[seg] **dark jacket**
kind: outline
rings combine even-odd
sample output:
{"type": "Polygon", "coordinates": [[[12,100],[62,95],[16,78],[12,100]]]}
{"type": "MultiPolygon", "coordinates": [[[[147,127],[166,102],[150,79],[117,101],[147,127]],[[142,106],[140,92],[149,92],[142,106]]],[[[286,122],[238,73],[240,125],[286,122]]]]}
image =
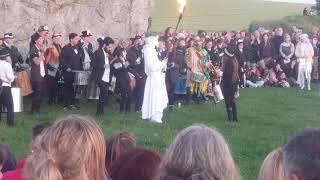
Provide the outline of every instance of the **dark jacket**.
{"type": "Polygon", "coordinates": [[[273,47],[272,43],[270,42],[264,43],[266,42],[262,41],[259,46],[260,56],[261,59],[266,58],[272,57],[273,55],[274,50],[273,47]]]}
{"type": "Polygon", "coordinates": [[[272,46],[274,47],[273,50],[273,58],[279,60],[281,56],[280,55],[280,45],[284,42],[284,38],[281,36],[275,36],[272,40],[272,46]]]}
{"type": "MultiPolygon", "coordinates": [[[[82,71],[83,69],[83,63],[85,58],[85,54],[83,46],[85,44],[80,40],[77,46],[77,47],[79,51],[80,59],[81,64],[80,65],[82,71]]],[[[87,53],[88,51],[89,56],[92,62],[94,54],[93,47],[92,43],[89,43],[87,53]]]]}
{"type": "Polygon", "coordinates": [[[244,67],[245,61],[246,63],[246,59],[245,54],[243,49],[242,52],[237,48],[236,53],[235,51],[235,56],[239,64],[239,67],[244,67]]]}
{"type": "Polygon", "coordinates": [[[34,82],[42,82],[44,79],[45,78],[41,76],[40,69],[40,65],[38,65],[32,60],[35,58],[40,57],[41,52],[40,51],[35,45],[33,45],[30,50],[29,55],[30,62],[31,66],[31,81],[34,82]]]}
{"type": "Polygon", "coordinates": [[[127,59],[130,64],[129,66],[130,72],[131,72],[136,76],[136,80],[137,79],[147,78],[146,77],[144,66],[144,60],[142,54],[141,49],[138,49],[134,47],[131,47],[127,52],[127,59]],[[137,63],[136,61],[140,56],[140,63],[137,63]]]}
{"type": "Polygon", "coordinates": [[[130,80],[128,72],[128,70],[125,66],[125,63],[119,58],[115,58],[115,59],[111,64],[111,77],[112,75],[116,77],[116,87],[120,89],[126,90],[127,91],[131,90],[130,87],[130,80]]]}
{"type": "Polygon", "coordinates": [[[81,59],[80,54],[78,49],[77,46],[72,47],[71,44],[67,44],[69,45],[64,46],[61,52],[60,57],[60,63],[62,71],[62,75],[66,78],[73,78],[74,73],[70,72],[67,72],[68,67],[69,68],[73,71],[77,71],[81,70],[80,57],[81,59]]]}
{"type": "Polygon", "coordinates": [[[12,60],[12,67],[15,68],[17,63],[23,64],[21,63],[23,63],[23,59],[22,56],[18,50],[15,46],[8,47],[4,42],[2,45],[4,47],[9,51],[11,60],[12,60]]]}
{"type": "MultiPolygon", "coordinates": [[[[103,49],[99,49],[94,52],[92,62],[91,60],[92,72],[91,79],[97,83],[102,80],[103,75],[105,70],[105,56],[104,51],[103,49]]],[[[109,55],[109,64],[112,60],[112,58],[110,54],[109,55]]],[[[110,77],[111,79],[111,74],[110,77]]]]}
{"type": "Polygon", "coordinates": [[[168,54],[168,67],[169,67],[167,71],[167,78],[169,78],[170,82],[175,83],[177,83],[178,79],[180,75],[186,75],[186,71],[183,70],[187,68],[187,66],[185,60],[185,56],[186,52],[185,48],[176,48],[174,52],[168,54]],[[174,66],[171,66],[171,64],[174,64],[174,66]]]}
{"type": "Polygon", "coordinates": [[[237,61],[235,57],[230,57],[226,55],[224,55],[223,58],[225,63],[223,71],[223,88],[222,86],[223,94],[225,94],[234,95],[237,90],[239,82],[239,75],[236,80],[233,77],[233,73],[238,73],[238,68],[234,65],[238,62],[237,61]]]}

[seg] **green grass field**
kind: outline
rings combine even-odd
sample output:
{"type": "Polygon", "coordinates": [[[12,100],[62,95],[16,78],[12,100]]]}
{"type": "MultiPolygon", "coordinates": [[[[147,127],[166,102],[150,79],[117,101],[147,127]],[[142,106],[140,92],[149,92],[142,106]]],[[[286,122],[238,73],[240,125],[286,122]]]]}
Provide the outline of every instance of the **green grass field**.
{"type": "MultiPolygon", "coordinates": [[[[238,30],[247,29],[251,21],[259,21],[280,19],[286,16],[302,14],[302,10],[307,5],[299,4],[282,3],[274,2],[266,2],[262,0],[187,0],[186,14],[181,24],[181,27],[189,30],[196,31],[200,29],[212,31],[223,30],[238,30]]],[[[152,26],[151,31],[162,32],[166,27],[171,26],[175,27],[177,22],[178,14],[176,0],[155,0],[155,6],[151,16],[152,16],[152,26]]]]}
{"type": "MultiPolygon", "coordinates": [[[[188,126],[197,123],[203,123],[216,128],[223,134],[230,145],[245,180],[255,180],[261,162],[268,153],[282,144],[287,136],[304,127],[315,127],[319,126],[320,106],[320,97],[317,90],[310,92],[293,89],[265,88],[264,89],[245,89],[241,90],[241,96],[237,101],[239,112],[239,118],[240,122],[237,124],[231,124],[226,121],[226,117],[224,103],[219,103],[215,108],[211,102],[201,105],[182,106],[182,108],[167,112],[164,118],[165,123],[162,125],[158,125],[142,121],[137,113],[132,113],[123,116],[118,114],[118,105],[113,99],[107,109],[107,115],[103,118],[95,119],[101,126],[107,138],[114,133],[127,129],[135,133],[138,138],[139,145],[145,147],[151,148],[163,154],[168,146],[179,131],[188,126]]],[[[92,102],[88,103],[84,101],[81,105],[81,109],[76,111],[64,112],[60,106],[49,106],[43,103],[41,117],[35,117],[25,113],[16,114],[16,126],[13,128],[9,128],[5,125],[5,121],[0,123],[0,142],[8,144],[12,149],[18,158],[26,157],[31,137],[31,128],[41,120],[50,119],[54,119],[70,113],[74,113],[91,116],[94,115],[96,103],[92,102]]],[[[25,111],[30,108],[26,104],[25,111]]]]}

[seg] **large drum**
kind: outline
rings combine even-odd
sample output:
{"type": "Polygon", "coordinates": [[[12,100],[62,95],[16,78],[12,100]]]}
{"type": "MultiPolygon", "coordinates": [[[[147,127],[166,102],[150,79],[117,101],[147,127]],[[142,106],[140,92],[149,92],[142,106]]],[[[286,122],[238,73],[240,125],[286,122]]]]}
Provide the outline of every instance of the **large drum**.
{"type": "Polygon", "coordinates": [[[220,85],[216,85],[215,87],[214,85],[213,91],[215,98],[219,101],[225,100],[224,99],[224,98],[220,85]]]}
{"type": "Polygon", "coordinates": [[[88,71],[73,71],[75,74],[74,84],[76,85],[83,86],[88,85],[90,74],[90,72],[88,71]]]}
{"type": "MultiPolygon", "coordinates": [[[[22,92],[21,88],[11,88],[12,96],[13,98],[14,112],[23,112],[23,99],[22,92]]],[[[7,112],[7,109],[4,107],[2,107],[2,112],[7,112]]]]}
{"type": "Polygon", "coordinates": [[[16,87],[21,88],[22,94],[23,96],[27,96],[31,94],[33,92],[32,89],[30,81],[29,75],[27,71],[22,71],[17,73],[16,74],[16,79],[15,81],[16,87]]]}
{"type": "Polygon", "coordinates": [[[98,87],[95,82],[90,82],[87,88],[87,99],[92,100],[98,100],[99,98],[100,93],[100,89],[98,87]]]}
{"type": "Polygon", "coordinates": [[[200,83],[204,81],[205,79],[205,77],[203,73],[199,72],[192,72],[190,79],[192,81],[200,83]]]}

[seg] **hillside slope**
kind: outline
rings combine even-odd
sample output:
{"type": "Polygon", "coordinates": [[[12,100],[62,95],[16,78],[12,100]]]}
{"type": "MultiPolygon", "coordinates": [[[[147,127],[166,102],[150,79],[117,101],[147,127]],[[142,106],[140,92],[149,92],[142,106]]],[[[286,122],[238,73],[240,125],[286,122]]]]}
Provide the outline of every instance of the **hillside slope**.
{"type": "MultiPolygon", "coordinates": [[[[272,20],[279,19],[289,15],[296,15],[301,14],[303,9],[307,5],[301,4],[280,3],[274,2],[266,2],[262,0],[187,0],[188,2],[186,14],[181,25],[181,27],[195,31],[199,29],[212,30],[222,30],[243,29],[247,28],[252,21],[272,20]]],[[[152,31],[161,31],[168,26],[175,26],[177,21],[178,14],[177,9],[177,5],[175,0],[155,0],[155,6],[152,13],[152,31]]]]}

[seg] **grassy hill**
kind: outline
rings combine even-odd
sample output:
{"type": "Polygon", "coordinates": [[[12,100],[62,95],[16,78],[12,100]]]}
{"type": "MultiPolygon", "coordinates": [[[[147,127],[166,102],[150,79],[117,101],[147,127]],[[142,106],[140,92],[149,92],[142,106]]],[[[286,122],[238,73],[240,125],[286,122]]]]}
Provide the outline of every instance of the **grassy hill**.
{"type": "MultiPolygon", "coordinates": [[[[320,114],[319,109],[320,105],[318,89],[310,92],[297,89],[263,88],[261,89],[242,89],[240,98],[237,101],[239,113],[239,123],[233,124],[226,122],[225,103],[220,103],[215,107],[212,102],[200,105],[181,106],[182,108],[165,113],[164,121],[164,125],[158,125],[142,121],[138,113],[123,114],[119,116],[118,109],[118,105],[113,99],[108,105],[105,118],[95,118],[102,128],[106,136],[109,137],[114,133],[126,129],[137,134],[139,146],[151,148],[163,154],[178,132],[184,128],[195,123],[203,123],[216,128],[223,134],[230,145],[236,161],[239,164],[244,180],[255,180],[261,163],[267,154],[282,144],[287,136],[304,127],[318,127],[320,114]]],[[[75,113],[92,116],[95,112],[96,102],[91,102],[83,101],[80,110],[72,111],[64,111],[61,106],[49,106],[44,103],[41,107],[42,114],[38,118],[27,113],[16,113],[16,126],[13,128],[8,128],[5,124],[4,118],[0,125],[0,143],[9,144],[18,158],[25,157],[27,154],[31,137],[31,128],[41,120],[46,119],[53,119],[71,113],[75,113]]],[[[28,99],[24,102],[27,103],[24,110],[30,110],[28,99]]]]}
{"type": "MultiPolygon", "coordinates": [[[[186,14],[180,27],[196,31],[199,29],[214,31],[215,30],[234,30],[247,29],[251,21],[260,21],[281,19],[286,16],[302,14],[302,9],[307,6],[303,4],[298,4],[271,2],[266,2],[262,0],[187,0],[188,4],[187,5],[186,14]]],[[[168,26],[176,26],[178,14],[177,9],[177,5],[175,0],[155,0],[155,6],[152,15],[153,21],[151,31],[162,31],[168,26]]]]}

